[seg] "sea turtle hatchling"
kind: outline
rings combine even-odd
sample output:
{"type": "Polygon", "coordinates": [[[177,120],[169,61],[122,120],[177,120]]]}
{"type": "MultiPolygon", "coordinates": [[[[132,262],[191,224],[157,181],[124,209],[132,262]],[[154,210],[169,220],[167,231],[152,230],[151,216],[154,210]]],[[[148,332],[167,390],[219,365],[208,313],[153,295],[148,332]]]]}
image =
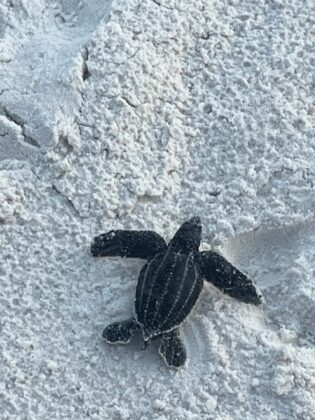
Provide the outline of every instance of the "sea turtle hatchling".
{"type": "Polygon", "coordinates": [[[169,367],[178,368],[185,364],[186,358],[186,351],[179,333],[179,326],[188,316],[200,295],[203,285],[203,280],[210,282],[223,292],[243,302],[257,305],[261,304],[261,296],[257,291],[252,281],[220,255],[212,251],[199,251],[202,232],[200,217],[193,217],[181,226],[168,245],[161,236],[152,231],[141,231],[115,230],[95,237],[91,245],[91,252],[93,256],[117,256],[146,259],[146,263],[140,273],[136,290],[134,315],[130,319],[108,325],[103,332],[103,336],[108,343],[128,343],[137,329],[141,329],[146,347],[152,339],[161,338],[159,352],[169,367]]]}

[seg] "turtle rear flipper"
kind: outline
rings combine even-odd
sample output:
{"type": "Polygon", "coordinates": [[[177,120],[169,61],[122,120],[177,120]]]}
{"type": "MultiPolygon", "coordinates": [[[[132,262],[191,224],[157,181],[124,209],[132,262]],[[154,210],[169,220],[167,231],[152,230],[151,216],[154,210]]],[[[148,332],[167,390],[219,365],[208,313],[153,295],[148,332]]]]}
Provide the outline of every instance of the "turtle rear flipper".
{"type": "Polygon", "coordinates": [[[102,335],[106,342],[113,344],[127,344],[130,340],[132,336],[139,327],[135,320],[133,318],[124,321],[112,323],[105,328],[102,335]]]}
{"type": "Polygon", "coordinates": [[[184,365],[186,361],[186,350],[180,336],[178,329],[177,329],[163,335],[160,344],[159,352],[165,361],[167,365],[171,368],[177,369],[184,365]]]}

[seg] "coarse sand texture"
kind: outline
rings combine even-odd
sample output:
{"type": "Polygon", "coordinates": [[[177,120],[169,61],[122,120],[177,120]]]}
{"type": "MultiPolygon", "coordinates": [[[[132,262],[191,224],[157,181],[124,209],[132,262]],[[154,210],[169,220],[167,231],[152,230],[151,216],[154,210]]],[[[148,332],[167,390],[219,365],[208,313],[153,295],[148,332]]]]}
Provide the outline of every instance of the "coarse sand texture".
{"type": "Polygon", "coordinates": [[[315,48],[315,2],[311,0],[0,0],[0,420],[96,419],[253,420],[315,420],[315,200],[314,196],[315,128],[315,48]],[[134,295],[143,260],[119,258],[93,258],[89,249],[93,237],[112,230],[153,230],[168,242],[182,223],[194,216],[202,218],[203,234],[200,251],[217,251],[252,280],[265,297],[262,306],[246,305],[228,297],[210,284],[205,285],[195,308],[180,328],[187,355],[186,365],[177,371],[169,369],[159,358],[159,339],[142,352],[143,339],[137,334],[128,346],[106,344],[101,334],[105,325],[130,317],[134,307],[134,295]]]}

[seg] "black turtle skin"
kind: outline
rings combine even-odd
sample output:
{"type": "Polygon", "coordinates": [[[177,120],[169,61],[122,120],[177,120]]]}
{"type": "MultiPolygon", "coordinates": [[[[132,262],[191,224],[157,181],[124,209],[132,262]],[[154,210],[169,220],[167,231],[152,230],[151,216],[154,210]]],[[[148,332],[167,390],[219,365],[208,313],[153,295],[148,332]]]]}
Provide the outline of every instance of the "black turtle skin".
{"type": "Polygon", "coordinates": [[[262,302],[261,297],[251,280],[230,263],[222,256],[212,251],[199,251],[202,233],[200,217],[193,217],[182,225],[168,245],[161,236],[152,231],[132,231],[116,230],[95,237],[91,245],[91,252],[93,256],[122,256],[147,260],[139,275],[136,291],[134,315],[128,320],[113,323],[107,326],[103,332],[103,336],[108,343],[128,343],[137,329],[141,328],[146,347],[151,340],[161,338],[159,351],[168,366],[176,369],[184,365],[186,360],[186,351],[180,336],[178,327],[187,317],[197,301],[202,289],[204,280],[210,282],[224,293],[243,302],[258,305],[262,302]]]}

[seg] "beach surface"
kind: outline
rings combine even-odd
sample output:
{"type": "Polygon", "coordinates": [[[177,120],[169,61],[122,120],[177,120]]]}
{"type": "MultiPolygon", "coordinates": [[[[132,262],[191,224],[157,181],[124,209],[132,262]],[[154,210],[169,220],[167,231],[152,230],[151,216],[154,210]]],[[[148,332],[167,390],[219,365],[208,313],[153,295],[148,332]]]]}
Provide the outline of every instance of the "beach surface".
{"type": "Polygon", "coordinates": [[[315,193],[315,81],[315,8],[313,0],[75,0],[0,0],[0,416],[1,420],[91,419],[268,420],[315,419],[315,193]],[[112,229],[153,229],[169,241],[182,222],[199,215],[203,225],[202,249],[216,249],[252,279],[264,296],[264,304],[256,308],[227,297],[209,284],[205,284],[201,297],[180,331],[188,353],[187,365],[178,372],[168,369],[158,352],[158,341],[142,351],[143,342],[140,333],[126,346],[109,346],[101,337],[106,324],[132,316],[137,278],[144,261],[119,258],[92,258],[89,247],[94,236],[112,229]]]}

